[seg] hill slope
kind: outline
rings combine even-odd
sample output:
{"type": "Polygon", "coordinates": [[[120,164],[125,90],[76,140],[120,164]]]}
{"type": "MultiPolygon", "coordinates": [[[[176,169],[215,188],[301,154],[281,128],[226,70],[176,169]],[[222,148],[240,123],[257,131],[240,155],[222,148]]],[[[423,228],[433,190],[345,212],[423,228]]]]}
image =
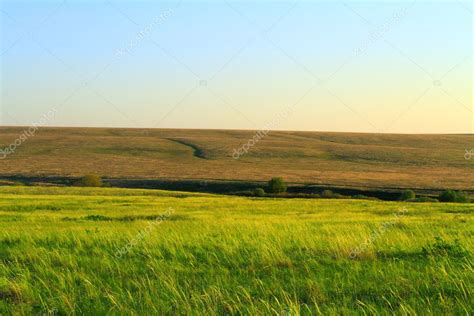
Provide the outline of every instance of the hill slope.
{"type": "MultiPolygon", "coordinates": [[[[234,149],[240,148],[255,136],[255,131],[205,130],[76,128],[42,128],[34,136],[29,138],[10,155],[0,161],[0,175],[45,176],[79,176],[90,173],[96,173],[107,177],[118,178],[203,179],[212,180],[246,180],[259,181],[280,175],[289,182],[374,187],[451,188],[474,189],[474,156],[471,161],[464,158],[465,150],[474,147],[474,135],[401,135],[312,132],[271,132],[249,149],[248,153],[237,159],[234,149]]],[[[0,148],[5,148],[19,137],[24,128],[16,127],[0,127],[0,148]]]]}

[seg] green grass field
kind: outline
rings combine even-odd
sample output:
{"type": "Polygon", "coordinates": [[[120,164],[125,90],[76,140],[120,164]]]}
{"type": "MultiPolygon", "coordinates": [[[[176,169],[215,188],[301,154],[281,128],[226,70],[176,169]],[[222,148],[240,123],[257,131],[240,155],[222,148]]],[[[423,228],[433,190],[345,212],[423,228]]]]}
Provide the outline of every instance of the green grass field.
{"type": "Polygon", "coordinates": [[[473,285],[473,204],[409,203],[350,200],[261,199],[146,190],[67,188],[2,187],[0,191],[0,314],[74,315],[162,315],[190,314],[201,315],[242,314],[251,315],[307,315],[311,314],[336,315],[356,314],[445,315],[470,315],[474,314],[473,285]]]}

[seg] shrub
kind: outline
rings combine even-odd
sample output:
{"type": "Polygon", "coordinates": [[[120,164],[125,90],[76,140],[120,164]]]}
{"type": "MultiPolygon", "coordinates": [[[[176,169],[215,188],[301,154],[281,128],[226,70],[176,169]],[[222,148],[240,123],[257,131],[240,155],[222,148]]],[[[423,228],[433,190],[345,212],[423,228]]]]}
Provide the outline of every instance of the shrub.
{"type": "Polygon", "coordinates": [[[415,195],[414,191],[407,189],[409,190],[405,190],[401,193],[400,200],[403,201],[411,200],[416,198],[416,193],[415,195]]]}
{"type": "Polygon", "coordinates": [[[287,186],[285,182],[282,178],[277,178],[279,177],[275,178],[272,178],[268,183],[268,192],[271,193],[283,193],[287,191],[287,186]]]}
{"type": "Polygon", "coordinates": [[[103,185],[101,177],[100,177],[96,175],[87,175],[83,177],[78,181],[77,180],[76,185],[86,187],[100,187],[103,185]]]}
{"type": "Polygon", "coordinates": [[[456,198],[456,194],[455,192],[451,190],[447,190],[439,195],[439,200],[442,202],[455,202],[456,198]]]}
{"type": "Polygon", "coordinates": [[[321,197],[324,198],[328,199],[330,198],[334,198],[334,193],[330,190],[325,190],[321,193],[321,197]]]}
{"type": "Polygon", "coordinates": [[[261,188],[256,188],[254,191],[254,195],[257,197],[264,197],[265,195],[265,191],[261,188]]]}
{"type": "Polygon", "coordinates": [[[471,201],[470,200],[469,196],[465,193],[461,191],[458,191],[448,190],[442,193],[441,193],[439,197],[439,201],[444,202],[453,202],[464,203],[468,203],[471,201]]]}
{"type": "Polygon", "coordinates": [[[471,201],[471,200],[468,194],[464,192],[460,191],[457,191],[456,194],[456,202],[461,203],[470,203],[471,201]]]}

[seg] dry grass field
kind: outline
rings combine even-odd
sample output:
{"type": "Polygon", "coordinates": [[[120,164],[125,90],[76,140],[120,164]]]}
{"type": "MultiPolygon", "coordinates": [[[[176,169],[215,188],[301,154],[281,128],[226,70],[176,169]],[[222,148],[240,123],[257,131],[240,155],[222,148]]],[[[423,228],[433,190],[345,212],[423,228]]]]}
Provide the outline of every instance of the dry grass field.
{"type": "MultiPolygon", "coordinates": [[[[92,173],[111,178],[238,180],[264,181],[274,176],[284,177],[288,182],[350,186],[440,189],[447,188],[474,190],[474,160],[465,160],[465,150],[474,147],[474,135],[410,135],[309,132],[271,132],[237,160],[233,158],[234,150],[246,144],[256,133],[252,131],[218,130],[67,128],[41,128],[34,136],[30,137],[10,155],[0,161],[0,176],[16,175],[27,176],[79,176],[92,173]]],[[[19,127],[0,127],[0,148],[5,148],[15,141],[24,129],[19,127]]]]}

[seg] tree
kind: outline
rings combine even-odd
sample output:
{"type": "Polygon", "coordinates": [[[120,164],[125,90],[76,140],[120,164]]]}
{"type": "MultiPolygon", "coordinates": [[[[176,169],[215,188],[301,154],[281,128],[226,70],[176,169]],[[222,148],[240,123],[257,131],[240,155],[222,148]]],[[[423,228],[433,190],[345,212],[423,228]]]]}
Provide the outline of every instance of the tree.
{"type": "Polygon", "coordinates": [[[448,190],[439,195],[439,200],[442,202],[453,202],[464,203],[468,203],[470,202],[470,198],[469,197],[465,192],[459,191],[448,190]]]}
{"type": "Polygon", "coordinates": [[[285,182],[282,178],[276,177],[274,178],[272,178],[268,183],[268,192],[271,193],[276,193],[274,194],[282,193],[286,192],[287,188],[287,186],[285,182]]]}
{"type": "Polygon", "coordinates": [[[103,183],[101,177],[97,175],[85,175],[76,183],[78,186],[89,187],[99,187],[103,186],[103,183]]]}
{"type": "Polygon", "coordinates": [[[257,197],[261,197],[265,196],[265,191],[261,188],[256,188],[254,191],[254,195],[257,197]]]}
{"type": "Polygon", "coordinates": [[[401,193],[400,200],[403,201],[411,200],[416,198],[416,193],[415,195],[414,191],[408,189],[406,190],[405,190],[401,193]]]}
{"type": "Polygon", "coordinates": [[[445,191],[439,195],[439,200],[442,202],[455,202],[456,198],[456,192],[452,190],[448,190],[446,191],[445,191]]]}

